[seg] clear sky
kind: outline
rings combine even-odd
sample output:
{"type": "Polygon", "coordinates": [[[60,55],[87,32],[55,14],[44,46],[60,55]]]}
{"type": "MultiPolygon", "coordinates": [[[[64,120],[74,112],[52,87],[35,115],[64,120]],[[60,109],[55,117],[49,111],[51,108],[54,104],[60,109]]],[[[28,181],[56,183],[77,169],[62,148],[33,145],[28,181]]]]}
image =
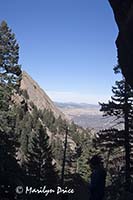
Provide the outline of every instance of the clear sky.
{"type": "Polygon", "coordinates": [[[22,66],[22,69],[28,72],[32,76],[54,101],[82,102],[86,102],[95,104],[100,101],[106,101],[111,95],[111,88],[117,78],[113,73],[113,66],[116,65],[117,61],[115,42],[117,34],[117,28],[115,24],[112,11],[107,0],[0,0],[0,21],[6,20],[9,26],[15,34],[20,47],[20,58],[19,62],[22,66]]]}

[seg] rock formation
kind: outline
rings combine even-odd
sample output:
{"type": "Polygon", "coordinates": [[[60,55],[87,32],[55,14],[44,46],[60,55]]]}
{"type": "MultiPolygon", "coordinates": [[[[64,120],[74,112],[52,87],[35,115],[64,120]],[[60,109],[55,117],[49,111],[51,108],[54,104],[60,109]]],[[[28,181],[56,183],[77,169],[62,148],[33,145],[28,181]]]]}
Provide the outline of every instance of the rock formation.
{"type": "Polygon", "coordinates": [[[109,2],[113,10],[116,23],[117,23],[119,31],[118,36],[116,42],[117,49],[118,53],[118,62],[122,70],[122,72],[125,77],[127,81],[131,86],[133,89],[133,1],[131,0],[109,0],[109,2]]]}
{"type": "Polygon", "coordinates": [[[21,88],[22,90],[26,90],[29,97],[29,101],[34,103],[35,106],[37,106],[37,108],[42,110],[44,109],[51,110],[54,114],[54,115],[57,119],[60,115],[62,118],[62,119],[66,119],[65,115],[56,107],[52,101],[44,91],[45,90],[42,90],[38,84],[29,76],[29,74],[24,71],[22,73],[21,88]]]}

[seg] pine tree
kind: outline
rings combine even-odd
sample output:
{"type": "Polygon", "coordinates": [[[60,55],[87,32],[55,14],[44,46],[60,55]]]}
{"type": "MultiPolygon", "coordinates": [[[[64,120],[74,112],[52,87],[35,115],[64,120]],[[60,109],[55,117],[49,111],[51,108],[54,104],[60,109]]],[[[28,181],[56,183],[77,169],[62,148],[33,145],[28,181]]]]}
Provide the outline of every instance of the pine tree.
{"type": "Polygon", "coordinates": [[[8,85],[8,87],[15,87],[18,83],[19,79],[18,77],[20,76],[21,72],[20,65],[18,65],[19,53],[19,47],[16,41],[15,36],[12,32],[7,25],[8,24],[4,21],[3,20],[0,26],[0,85],[8,85]]]}
{"type": "Polygon", "coordinates": [[[14,106],[13,106],[11,97],[15,89],[18,85],[20,78],[21,72],[20,65],[18,65],[19,51],[19,47],[17,43],[16,42],[15,36],[8,27],[6,22],[4,21],[3,21],[0,26],[0,129],[2,133],[9,135],[9,131],[10,132],[10,136],[13,137],[13,135],[15,124],[15,119],[14,106]]]}
{"type": "Polygon", "coordinates": [[[3,21],[0,26],[0,182],[1,180],[0,185],[4,185],[7,184],[15,187],[16,183],[20,181],[20,177],[18,172],[16,171],[19,171],[19,166],[17,163],[16,156],[16,152],[18,145],[18,139],[16,135],[15,134],[15,124],[16,118],[15,120],[16,115],[12,101],[12,94],[13,94],[15,90],[19,88],[19,83],[21,74],[21,70],[19,64],[18,66],[19,52],[19,47],[17,43],[16,42],[15,36],[12,32],[7,25],[8,24],[4,21],[3,21]]]}
{"type": "MultiPolygon", "coordinates": [[[[98,140],[105,145],[107,149],[111,151],[113,153],[118,151],[119,149],[119,157],[117,153],[116,156],[113,156],[114,162],[115,164],[115,159],[118,161],[123,162],[125,165],[125,172],[126,190],[130,190],[131,176],[131,155],[133,128],[132,124],[133,110],[133,91],[130,86],[126,83],[125,79],[124,78],[120,81],[116,81],[116,86],[111,88],[114,95],[110,98],[113,100],[106,103],[101,103],[101,111],[105,112],[104,113],[104,116],[109,116],[113,117],[116,122],[116,129],[109,129],[100,131],[98,140]],[[125,152],[124,161],[123,159],[123,147],[125,152]],[[121,129],[120,127],[121,124],[121,129]]],[[[122,169],[123,171],[123,165],[122,167],[121,171],[122,169]]]]}
{"type": "Polygon", "coordinates": [[[51,149],[49,145],[48,137],[45,129],[39,120],[37,121],[36,127],[32,134],[31,140],[29,145],[30,145],[28,150],[26,167],[27,172],[26,172],[28,177],[30,181],[31,179],[35,186],[40,186],[45,185],[49,186],[53,184],[55,184],[56,180],[55,166],[52,163],[52,154],[51,149]]]}

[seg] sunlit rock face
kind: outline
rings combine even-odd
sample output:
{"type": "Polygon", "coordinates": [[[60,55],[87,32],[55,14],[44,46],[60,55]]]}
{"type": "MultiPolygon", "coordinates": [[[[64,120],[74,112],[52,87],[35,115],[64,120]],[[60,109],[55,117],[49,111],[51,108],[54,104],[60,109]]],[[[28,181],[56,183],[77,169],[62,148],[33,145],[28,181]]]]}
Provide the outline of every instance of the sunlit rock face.
{"type": "Polygon", "coordinates": [[[127,81],[131,86],[133,89],[133,0],[109,0],[109,2],[113,10],[115,18],[115,20],[118,26],[119,32],[118,36],[116,40],[116,44],[118,53],[118,61],[122,70],[122,72],[125,77],[127,81]]]}
{"type": "MultiPolygon", "coordinates": [[[[29,102],[33,102],[36,107],[41,110],[48,109],[46,110],[52,111],[56,119],[57,118],[60,116],[63,117],[61,118],[67,120],[66,116],[57,108],[53,102],[45,92],[43,89],[41,89],[37,82],[31,78],[29,74],[27,72],[23,71],[22,74],[21,86],[19,87],[23,90],[26,90],[29,98],[28,101],[29,102]]],[[[22,102],[24,100],[19,98],[18,101],[22,102]]]]}

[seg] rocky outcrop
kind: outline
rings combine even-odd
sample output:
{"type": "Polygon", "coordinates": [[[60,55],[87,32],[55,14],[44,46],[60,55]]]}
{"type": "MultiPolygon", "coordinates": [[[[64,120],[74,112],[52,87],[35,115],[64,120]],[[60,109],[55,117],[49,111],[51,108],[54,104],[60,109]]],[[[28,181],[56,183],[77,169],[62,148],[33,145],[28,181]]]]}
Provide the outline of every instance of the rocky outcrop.
{"type": "Polygon", "coordinates": [[[118,62],[122,70],[122,72],[125,77],[127,81],[131,86],[133,89],[133,1],[131,0],[109,0],[109,2],[113,10],[114,14],[115,20],[118,26],[119,32],[116,42],[117,49],[118,53],[118,62]]]}
{"type": "Polygon", "coordinates": [[[36,107],[37,105],[37,108],[42,110],[44,109],[51,110],[54,114],[54,115],[57,119],[60,115],[63,119],[66,119],[65,115],[57,108],[49,97],[40,87],[29,75],[29,74],[24,71],[22,72],[21,89],[25,91],[26,89],[29,98],[28,100],[29,102],[33,102],[36,107]]]}

